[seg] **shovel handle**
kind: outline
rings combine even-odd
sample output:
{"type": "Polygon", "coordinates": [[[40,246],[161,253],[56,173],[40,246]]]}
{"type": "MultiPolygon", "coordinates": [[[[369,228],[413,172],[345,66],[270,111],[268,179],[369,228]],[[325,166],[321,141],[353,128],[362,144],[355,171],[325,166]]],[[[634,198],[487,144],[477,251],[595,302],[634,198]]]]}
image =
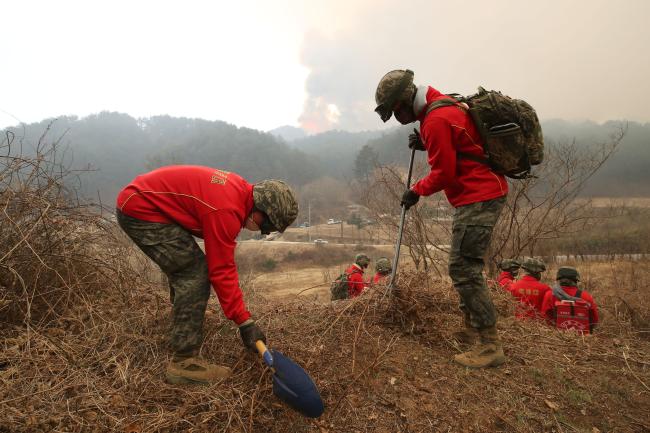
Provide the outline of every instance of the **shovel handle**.
{"type": "Polygon", "coordinates": [[[271,353],[267,348],[265,344],[262,340],[257,340],[255,344],[258,352],[262,357],[267,366],[272,368],[273,370],[273,357],[271,353]]]}
{"type": "Polygon", "coordinates": [[[263,356],[265,351],[267,351],[267,347],[266,346],[262,340],[257,340],[255,344],[256,346],[257,351],[258,349],[259,354],[263,356]]]}

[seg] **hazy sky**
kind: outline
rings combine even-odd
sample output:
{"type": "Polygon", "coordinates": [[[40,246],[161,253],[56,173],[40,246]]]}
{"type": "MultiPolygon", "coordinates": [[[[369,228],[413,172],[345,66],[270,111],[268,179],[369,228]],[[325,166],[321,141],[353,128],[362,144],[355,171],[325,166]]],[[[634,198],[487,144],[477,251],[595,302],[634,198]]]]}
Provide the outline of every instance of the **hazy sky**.
{"type": "Polygon", "coordinates": [[[374,112],[374,92],[378,81],[387,70],[407,67],[415,71],[416,84],[428,84],[447,92],[472,93],[479,84],[529,101],[543,118],[650,121],[650,49],[650,0],[556,0],[536,1],[504,0],[420,0],[410,1],[356,0],[98,1],[46,1],[22,0],[3,2],[0,35],[2,66],[0,74],[0,127],[66,114],[83,116],[105,110],[124,112],[137,117],[165,114],[219,120],[263,130],[287,124],[301,126],[313,132],[334,128],[352,130],[380,128],[382,124],[374,112]]]}

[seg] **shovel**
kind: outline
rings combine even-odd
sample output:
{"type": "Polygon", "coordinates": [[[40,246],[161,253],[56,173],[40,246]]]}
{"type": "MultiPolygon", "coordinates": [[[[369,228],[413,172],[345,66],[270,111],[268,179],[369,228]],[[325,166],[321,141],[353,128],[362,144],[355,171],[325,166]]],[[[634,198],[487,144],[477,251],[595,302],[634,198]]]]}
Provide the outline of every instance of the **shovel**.
{"type": "Polygon", "coordinates": [[[324,412],[324,405],[318,390],[316,386],[308,374],[297,364],[289,358],[277,351],[273,350],[268,350],[263,341],[259,340],[256,343],[256,347],[266,364],[272,371],[273,392],[278,398],[303,415],[312,418],[317,418],[324,412]]]}
{"type": "MultiPolygon", "coordinates": [[[[401,244],[406,213],[406,207],[402,204],[401,216],[398,231],[398,236],[395,249],[395,253],[392,265],[392,270],[390,278],[390,282],[388,287],[389,291],[395,288],[394,284],[398,265],[401,244]]],[[[416,148],[413,148],[411,153],[408,172],[407,180],[406,185],[407,189],[410,188],[413,166],[416,148]]]]}

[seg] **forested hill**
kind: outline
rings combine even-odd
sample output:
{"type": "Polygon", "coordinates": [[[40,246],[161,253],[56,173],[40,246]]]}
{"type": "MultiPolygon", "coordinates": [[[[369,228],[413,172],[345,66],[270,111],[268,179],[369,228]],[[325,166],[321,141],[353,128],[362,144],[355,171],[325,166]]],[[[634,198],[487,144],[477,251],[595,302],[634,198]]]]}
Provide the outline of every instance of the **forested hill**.
{"type": "Polygon", "coordinates": [[[171,164],[197,164],[217,167],[236,172],[250,181],[256,181],[269,178],[282,178],[295,185],[307,183],[322,175],[322,166],[304,153],[291,147],[267,133],[243,127],[239,128],[224,122],[193,119],[174,118],[166,116],[152,118],[145,121],[144,130],[156,144],[156,151],[147,159],[150,168],[171,164]]]}
{"type": "Polygon", "coordinates": [[[370,140],[381,136],[381,131],[372,131],[352,132],[336,130],[326,132],[297,139],[288,144],[318,160],[323,166],[323,168],[328,175],[339,177],[349,177],[353,171],[356,157],[361,148],[370,140]]]}
{"type": "Polygon", "coordinates": [[[162,165],[177,164],[194,164],[212,166],[236,172],[252,182],[267,178],[285,179],[295,185],[305,184],[321,176],[323,171],[322,165],[313,157],[291,147],[269,134],[248,128],[240,128],[224,122],[162,116],[143,119],[137,119],[122,113],[104,112],[83,118],[63,117],[9,129],[15,136],[12,152],[32,152],[39,140],[45,143],[59,142],[59,156],[68,166],[77,169],[90,165],[94,171],[80,174],[83,194],[95,198],[100,194],[103,202],[110,203],[121,188],[138,174],[162,165]]]}
{"type": "MultiPolygon", "coordinates": [[[[340,183],[373,168],[376,163],[396,163],[406,165],[409,153],[406,147],[407,136],[414,129],[412,125],[385,130],[360,132],[332,131],[300,138],[288,142],[271,134],[222,122],[164,116],[137,119],[125,114],[104,112],[83,118],[65,117],[8,129],[15,134],[12,152],[30,152],[38,141],[59,143],[59,159],[76,169],[90,165],[94,171],[80,174],[84,194],[96,198],[99,192],[103,202],[110,203],[120,188],[138,174],[162,165],[175,164],[201,164],[237,172],[252,182],[269,177],[285,179],[295,186],[300,187],[324,177],[336,178],[340,183]]],[[[628,122],[626,135],[618,150],[587,185],[586,194],[603,196],[650,196],[650,124],[628,122]]],[[[575,140],[582,147],[605,141],[620,123],[569,122],[561,120],[553,120],[542,123],[547,143],[575,140]]],[[[421,152],[418,157],[424,160],[426,156],[421,152]]]]}
{"type": "Polygon", "coordinates": [[[561,120],[554,120],[543,123],[545,137],[557,141],[568,141],[575,140],[578,145],[589,146],[610,140],[610,136],[621,125],[626,128],[626,133],[617,150],[586,185],[584,194],[595,196],[625,197],[636,196],[650,197],[650,123],[624,122],[616,122],[612,121],[601,124],[590,122],[572,123],[561,120]]]}

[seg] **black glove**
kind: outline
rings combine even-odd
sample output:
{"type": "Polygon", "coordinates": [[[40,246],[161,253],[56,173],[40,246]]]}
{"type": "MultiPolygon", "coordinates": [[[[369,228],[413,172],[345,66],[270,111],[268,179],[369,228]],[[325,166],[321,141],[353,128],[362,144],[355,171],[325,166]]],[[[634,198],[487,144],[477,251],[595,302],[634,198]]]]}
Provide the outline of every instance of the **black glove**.
{"type": "Polygon", "coordinates": [[[414,127],[413,132],[414,133],[409,134],[409,139],[408,148],[418,150],[422,151],[426,150],[420,136],[419,132],[414,127]]]}
{"type": "Polygon", "coordinates": [[[405,206],[406,210],[408,210],[419,201],[420,196],[412,190],[411,189],[407,189],[404,193],[401,200],[401,206],[405,206]]]}
{"type": "Polygon", "coordinates": [[[255,346],[256,341],[261,340],[266,344],[266,339],[264,334],[262,331],[252,319],[250,319],[245,322],[239,326],[239,330],[241,338],[243,343],[249,350],[253,352],[257,352],[256,345],[255,346]]]}

